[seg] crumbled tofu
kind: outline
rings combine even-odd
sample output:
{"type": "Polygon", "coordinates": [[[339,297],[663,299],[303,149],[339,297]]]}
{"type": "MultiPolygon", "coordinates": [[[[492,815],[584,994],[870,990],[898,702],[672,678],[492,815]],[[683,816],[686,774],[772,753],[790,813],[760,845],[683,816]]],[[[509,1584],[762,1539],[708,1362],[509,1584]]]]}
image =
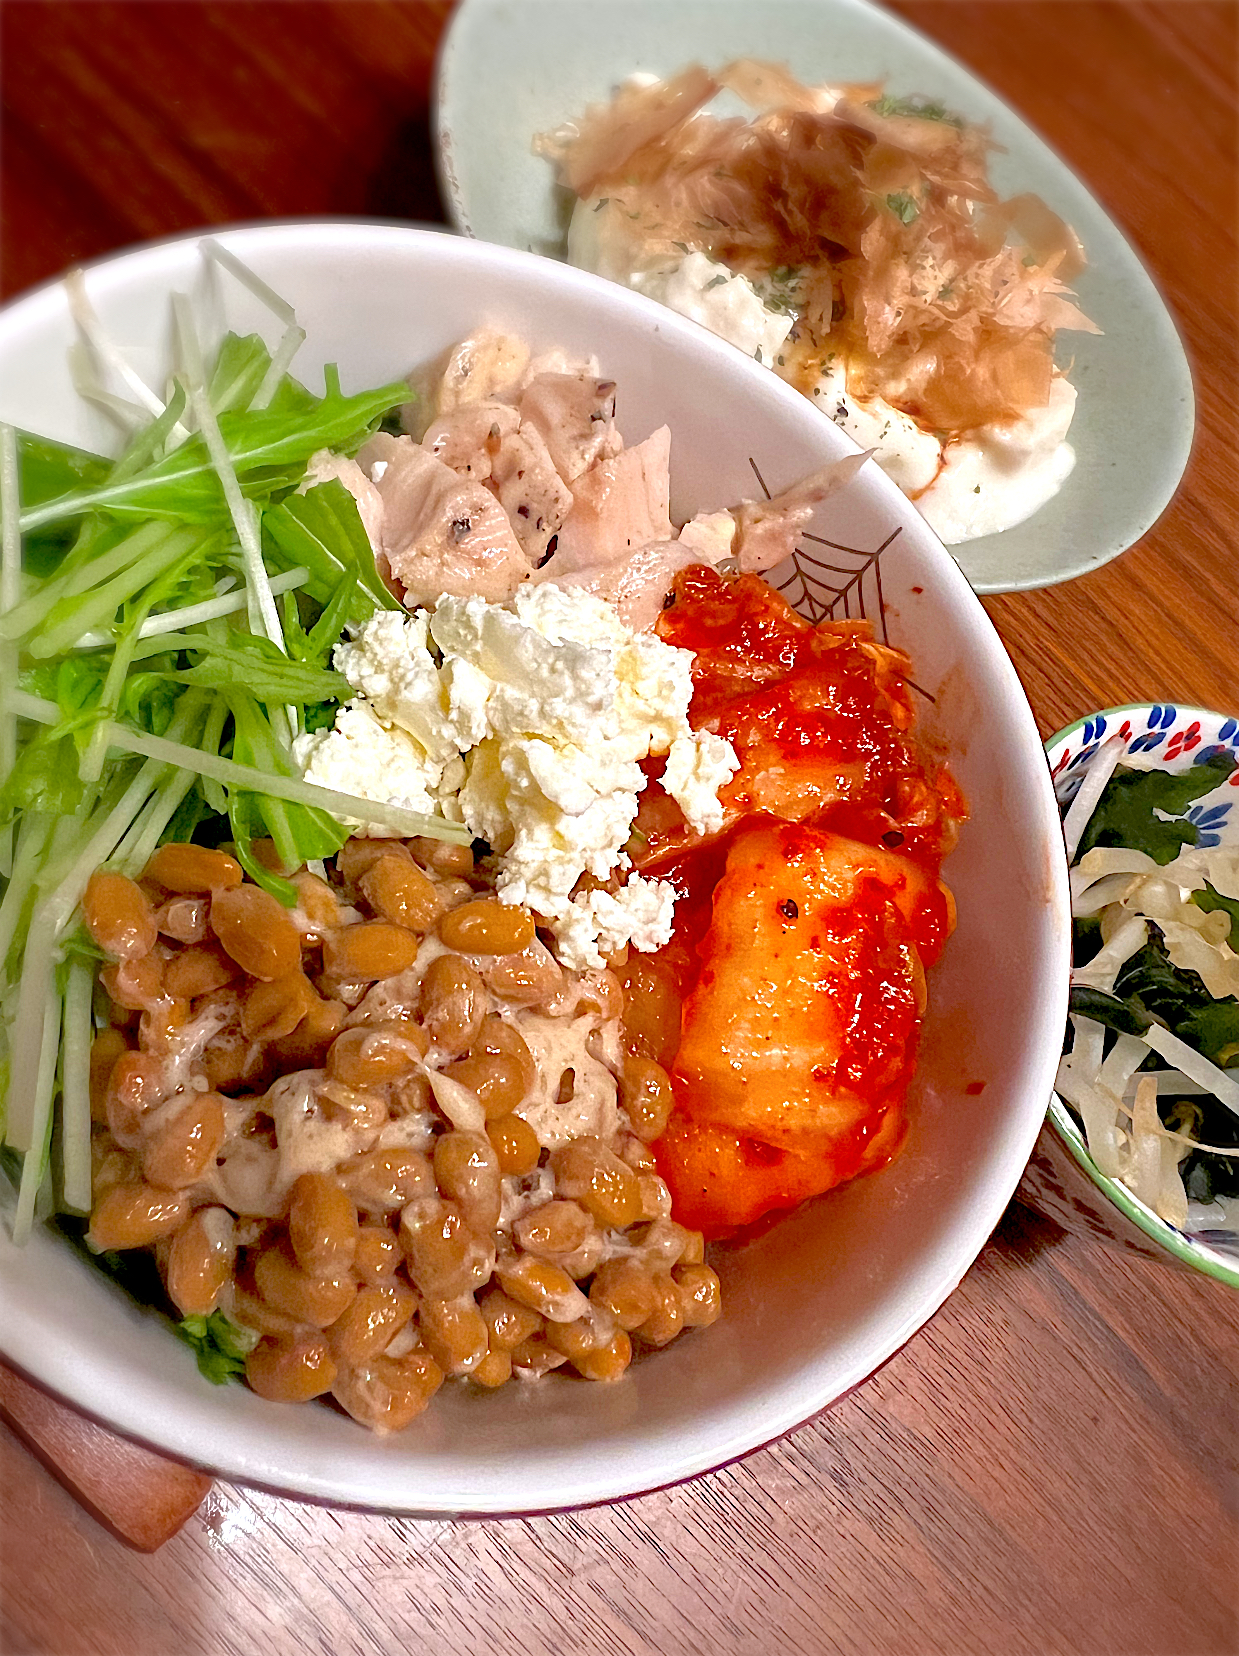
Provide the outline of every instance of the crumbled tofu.
{"type": "Polygon", "coordinates": [[[812,388],[812,400],[827,416],[863,448],[873,450],[879,464],[903,491],[914,497],[933,482],[941,463],[942,443],[930,432],[924,430],[909,416],[880,397],[864,402],[848,392],[846,371],[842,363],[836,360],[828,363],[812,388]]]}
{"type": "Polygon", "coordinates": [[[1024,520],[1057,494],[1075,466],[1075,451],[1066,438],[1076,404],[1076,389],[1061,375],[1055,375],[1046,407],[1027,411],[1020,419],[989,424],[944,446],[942,470],[916,501],[926,520],[944,542],[953,545],[998,532],[1024,520]]]}
{"type": "Polygon", "coordinates": [[[692,251],[669,270],[632,276],[632,287],[707,328],[767,366],[771,366],[792,328],[793,316],[768,308],[748,278],[707,257],[704,253],[692,251]]]}

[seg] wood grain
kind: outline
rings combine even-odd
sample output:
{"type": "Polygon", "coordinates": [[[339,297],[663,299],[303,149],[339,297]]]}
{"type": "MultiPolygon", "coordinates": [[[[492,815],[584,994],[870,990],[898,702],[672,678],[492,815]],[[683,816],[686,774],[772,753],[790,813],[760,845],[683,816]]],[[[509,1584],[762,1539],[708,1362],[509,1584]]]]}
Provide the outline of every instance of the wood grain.
{"type": "Polygon", "coordinates": [[[79,1501],[121,1540],[141,1551],[151,1552],[164,1544],[198,1508],[211,1486],[210,1477],[114,1435],[53,1398],[0,1363],[0,1416],[79,1501]]]}
{"type": "MultiPolygon", "coordinates": [[[[1062,1230],[1016,1202],[966,1280],[935,1319],[864,1388],[785,1440],[709,1477],[616,1507],[525,1521],[420,1522],[320,1508],[222,1484],[159,1554],[139,1557],[101,1530],[12,1435],[0,1427],[0,1648],[14,1656],[115,1656],[511,1652],[513,1656],[742,1656],[898,1653],[925,1656],[1231,1656],[1237,1649],[1239,1299],[1214,1283],[1062,1230]]],[[[1023,111],[1115,213],[1176,310],[1197,371],[1199,438],[1185,485],[1161,522],[1123,559],[1067,587],[986,600],[1046,732],[1099,705],[1171,695],[1239,712],[1236,443],[1236,5],[1208,0],[895,0],[894,8],[962,58],[1023,111]]],[[[439,219],[426,121],[432,54],[449,6],[426,0],[178,4],[5,0],[0,9],[3,205],[0,283],[8,293],[127,241],[209,222],[270,215],[364,213],[439,219]]]]}
{"type": "Polygon", "coordinates": [[[101,1534],[15,1445],[0,1439],[0,1478],[14,1521],[0,1530],[10,1651],[76,1656],[247,1656],[254,1651],[447,1655],[491,1649],[522,1656],[609,1652],[622,1656],[764,1656],[768,1653],[973,1652],[995,1656],[1223,1656],[1235,1649],[1234,1362],[1239,1336],[1239,1302],[1216,1284],[1135,1256],[1103,1252],[1016,1205],[944,1311],[862,1390],[776,1446],[690,1484],[608,1509],[509,1522],[424,1522],[320,1509],[220,1484],[194,1520],[154,1558],[135,1557],[101,1534]],[[75,1583],[72,1605],[59,1592],[66,1572],[75,1583]]]}
{"type": "Polygon", "coordinates": [[[1064,2],[968,4],[894,0],[894,9],[982,72],[1067,159],[1124,228],[1174,310],[1194,369],[1198,402],[1196,440],[1185,483],[1158,525],[1125,557],[1063,587],[985,599],[1046,735],[1087,711],[1119,703],[1169,699],[1239,713],[1239,591],[1234,560],[1239,539],[1239,464],[1233,388],[1239,379],[1235,84],[1239,7],[1203,0],[1164,5],[1064,2]],[[1016,27],[1029,49],[1012,50],[1016,27]]]}

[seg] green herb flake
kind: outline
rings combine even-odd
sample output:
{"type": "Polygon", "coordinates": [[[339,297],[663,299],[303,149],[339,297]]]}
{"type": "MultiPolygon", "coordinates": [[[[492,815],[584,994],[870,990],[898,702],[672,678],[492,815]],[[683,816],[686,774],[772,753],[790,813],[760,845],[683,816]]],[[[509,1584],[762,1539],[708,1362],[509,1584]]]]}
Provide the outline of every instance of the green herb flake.
{"type": "Polygon", "coordinates": [[[866,105],[882,118],[910,118],[936,122],[962,129],[965,124],[962,117],[948,110],[945,105],[938,101],[915,96],[903,97],[884,94],[866,105]]]}
{"type": "Polygon", "coordinates": [[[799,288],[803,273],[802,266],[775,266],[762,281],[753,283],[759,290],[763,303],[768,310],[777,314],[797,316],[800,302],[799,288]]]}
{"type": "Polygon", "coordinates": [[[905,225],[911,224],[919,215],[919,207],[915,199],[907,192],[898,192],[886,196],[885,203],[888,209],[905,225]]]}

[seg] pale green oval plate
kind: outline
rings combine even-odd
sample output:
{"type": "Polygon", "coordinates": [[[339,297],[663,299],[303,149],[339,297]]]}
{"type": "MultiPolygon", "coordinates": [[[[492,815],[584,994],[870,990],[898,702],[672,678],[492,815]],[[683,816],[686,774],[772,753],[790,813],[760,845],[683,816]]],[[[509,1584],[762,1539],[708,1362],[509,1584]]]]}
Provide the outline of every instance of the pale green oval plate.
{"type": "MultiPolygon", "coordinates": [[[[741,55],[784,61],[805,81],[886,79],[892,92],[938,98],[973,122],[988,122],[1004,151],[992,160],[994,185],[1006,195],[1033,190],[1076,227],[1091,263],[1076,285],[1082,306],[1104,334],[1067,336],[1059,355],[1071,358],[1080,401],[1070,435],[1078,463],[1059,495],[1022,525],[951,549],[974,588],[981,593],[1037,588],[1078,576],[1111,560],[1139,540],[1160,516],[1178,485],[1189,455],[1194,421],[1193,383],[1177,330],[1153,282],[1121,232],[1059,157],[998,97],[961,65],[902,21],[863,0],[475,0],[462,0],[445,35],[438,69],[437,120],[439,163],[445,198],[457,228],[475,238],[562,257],[568,195],[554,187],[550,165],[531,154],[531,138],[602,99],[633,70],[669,74],[696,60],[715,67],[741,55]]],[[[1058,22],[1064,53],[1070,53],[1071,7],[1064,6],[1058,22]]]]}

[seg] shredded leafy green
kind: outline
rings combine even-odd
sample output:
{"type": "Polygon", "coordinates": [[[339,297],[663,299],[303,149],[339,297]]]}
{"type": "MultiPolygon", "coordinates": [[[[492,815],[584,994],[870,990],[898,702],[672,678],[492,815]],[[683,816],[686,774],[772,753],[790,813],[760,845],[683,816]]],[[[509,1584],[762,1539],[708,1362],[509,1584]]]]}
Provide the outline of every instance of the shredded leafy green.
{"type": "MultiPolygon", "coordinates": [[[[306,407],[299,397],[257,412],[233,410],[218,417],[228,455],[247,498],[267,502],[293,488],[302,479],[311,454],[324,447],[348,454],[360,446],[382,413],[409,397],[409,387],[400,382],[349,398],[330,393],[306,407]]],[[[201,436],[195,436],[131,476],[57,496],[22,513],[20,523],[23,531],[100,510],[121,518],[161,517],[191,522],[218,522],[226,511],[220,482],[201,436]]]]}
{"type": "Polygon", "coordinates": [[[18,447],[22,499],[31,505],[40,504],[76,489],[93,489],[103,485],[113,467],[113,463],[97,455],[27,433],[20,433],[18,447]]]}
{"type": "MultiPolygon", "coordinates": [[[[22,500],[31,505],[38,505],[67,493],[95,488],[104,482],[112,469],[111,463],[98,456],[27,433],[20,433],[18,439],[20,493],[22,500]]],[[[73,530],[66,525],[50,525],[42,531],[28,536],[23,551],[25,568],[37,576],[46,576],[56,567],[74,540],[73,530]]]]}
{"type": "Polygon", "coordinates": [[[271,353],[259,335],[239,336],[230,332],[221,343],[207,388],[210,402],[217,415],[246,409],[251,406],[271,367],[271,353]]]}
{"type": "Polygon", "coordinates": [[[919,215],[919,205],[910,193],[905,191],[886,195],[886,207],[905,225],[911,224],[919,215]]]}
{"type": "Polygon", "coordinates": [[[218,1385],[244,1376],[246,1357],[260,1339],[258,1332],[232,1324],[218,1309],[207,1316],[188,1316],[176,1325],[176,1332],[196,1353],[198,1368],[205,1378],[218,1385]]]}
{"type": "MultiPolygon", "coordinates": [[[[291,742],[301,732],[321,728],[352,690],[330,663],[342,632],[396,602],[382,580],[354,499],[339,481],[307,485],[308,462],[319,449],[349,456],[412,396],[404,381],[345,396],[333,367],[316,394],[286,372],[302,333],[287,307],[272,295],[284,332],[274,353],[258,335],[227,334],[207,361],[185,300],[175,301],[177,372],[166,404],[114,459],[0,427],[0,508],[6,575],[0,606],[0,715],[9,745],[0,784],[0,1150],[21,1161],[15,1239],[67,1195],[54,1184],[49,1147],[59,1118],[67,1179],[79,1197],[89,1168],[89,1119],[81,1077],[94,1027],[89,989],[97,951],[80,947],[79,904],[90,876],[103,863],[136,876],[162,840],[199,834],[206,843],[230,842],[253,878],[288,904],[297,894],[255,854],[254,841],[270,837],[283,865],[292,869],[335,853],[351,831],[339,817],[354,801],[303,782],[291,742]]],[[[181,1329],[222,1379],[245,1352],[223,1318],[181,1329]]],[[[403,812],[401,832],[436,831],[437,820],[403,812]]]]}
{"type": "Polygon", "coordinates": [[[264,545],[275,567],[305,566],[311,574],[303,590],[320,604],[328,604],[337,594],[343,577],[352,575],[357,586],[344,617],[345,621],[363,621],[378,607],[401,608],[376,571],[373,554],[353,496],[336,479],[314,486],[303,495],[292,495],[263,514],[264,545]]]}

